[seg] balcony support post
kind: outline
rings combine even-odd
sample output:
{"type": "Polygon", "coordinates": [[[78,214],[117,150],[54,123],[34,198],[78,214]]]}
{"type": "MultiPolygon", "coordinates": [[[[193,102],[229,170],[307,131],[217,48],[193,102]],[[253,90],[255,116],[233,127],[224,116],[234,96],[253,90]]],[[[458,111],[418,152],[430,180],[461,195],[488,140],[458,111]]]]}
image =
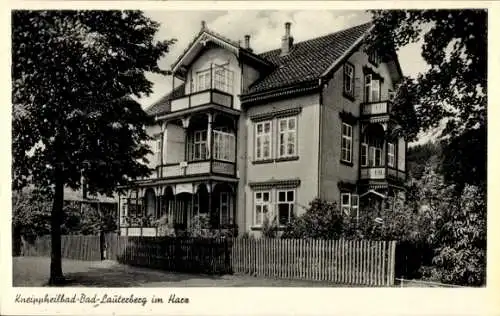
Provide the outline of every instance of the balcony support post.
{"type": "Polygon", "coordinates": [[[213,215],[212,208],[212,203],[213,187],[212,182],[213,181],[209,180],[208,185],[208,215],[210,219],[211,219],[209,225],[211,229],[212,227],[212,213],[213,215]]]}
{"type": "Polygon", "coordinates": [[[384,137],[384,143],[383,143],[385,155],[384,162],[385,171],[385,175],[387,178],[388,174],[388,137],[386,132],[386,135],[384,137]]]}
{"type": "Polygon", "coordinates": [[[184,130],[185,149],[184,161],[188,161],[189,159],[189,139],[188,135],[189,129],[188,131],[190,121],[190,117],[188,116],[181,119],[182,122],[182,126],[184,130]]]}
{"type": "Polygon", "coordinates": [[[235,178],[237,176],[238,160],[238,124],[239,120],[238,118],[234,118],[235,122],[234,127],[234,137],[233,141],[234,147],[234,174],[235,178]]]}
{"type": "Polygon", "coordinates": [[[207,159],[210,161],[210,170],[211,172],[212,164],[212,159],[213,155],[212,154],[213,146],[212,127],[213,119],[213,115],[210,111],[208,114],[207,112],[207,141],[208,147],[207,145],[208,151],[207,159]]]}
{"type": "Polygon", "coordinates": [[[213,63],[211,63],[210,66],[210,90],[212,90],[214,85],[213,82],[213,63]]]}
{"type": "Polygon", "coordinates": [[[161,133],[160,137],[161,141],[160,148],[160,166],[158,174],[159,178],[162,178],[163,176],[163,167],[162,167],[164,163],[164,154],[165,150],[164,145],[166,138],[165,139],[165,134],[167,122],[165,120],[161,125],[161,133]]]}

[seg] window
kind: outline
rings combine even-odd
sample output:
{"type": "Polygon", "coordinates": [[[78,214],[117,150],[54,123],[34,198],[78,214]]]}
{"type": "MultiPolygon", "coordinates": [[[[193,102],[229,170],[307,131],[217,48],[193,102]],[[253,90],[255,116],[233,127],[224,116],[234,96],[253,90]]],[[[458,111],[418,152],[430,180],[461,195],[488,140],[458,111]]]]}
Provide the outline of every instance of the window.
{"type": "Polygon", "coordinates": [[[388,151],[387,155],[388,160],[387,162],[389,167],[394,167],[395,163],[395,147],[393,143],[388,143],[388,151]]]}
{"type": "Polygon", "coordinates": [[[372,74],[367,74],[365,77],[365,102],[376,102],[380,101],[380,80],[376,79],[374,79],[372,74]]]}
{"type": "Polygon", "coordinates": [[[201,91],[213,88],[232,94],[233,90],[233,72],[223,66],[214,65],[209,69],[204,70],[197,73],[197,84],[196,91],[201,91]]]}
{"type": "Polygon", "coordinates": [[[162,145],[162,137],[160,136],[158,136],[155,141],[155,158],[157,162],[158,165],[162,164],[161,163],[161,157],[162,153],[161,149],[162,145]]]}
{"type": "Polygon", "coordinates": [[[260,192],[255,192],[255,198],[254,202],[255,206],[255,225],[262,225],[266,216],[269,216],[269,213],[271,209],[271,198],[270,200],[271,195],[270,191],[258,191],[260,192]]]}
{"type": "Polygon", "coordinates": [[[229,224],[230,224],[231,220],[230,211],[230,196],[228,192],[221,192],[220,195],[220,224],[224,225],[229,224]]]}
{"type": "Polygon", "coordinates": [[[357,218],[359,217],[359,197],[357,194],[345,193],[341,193],[341,209],[342,213],[349,216],[351,214],[357,218]]]}
{"type": "Polygon", "coordinates": [[[377,65],[379,64],[381,60],[379,55],[377,51],[374,51],[370,53],[368,57],[369,62],[370,62],[375,65],[377,65]]]}
{"type": "Polygon", "coordinates": [[[210,70],[204,70],[206,71],[199,72],[197,75],[197,91],[201,91],[206,90],[211,88],[211,82],[210,70]]]}
{"type": "Polygon", "coordinates": [[[348,215],[350,214],[351,202],[351,194],[349,193],[341,193],[341,210],[344,214],[348,215]]]}
{"type": "Polygon", "coordinates": [[[189,160],[203,160],[207,158],[207,132],[206,130],[204,131],[196,131],[193,133],[192,146],[190,158],[192,158],[189,160]]]}
{"type": "Polygon", "coordinates": [[[368,144],[364,143],[362,143],[361,146],[361,152],[360,156],[361,158],[361,162],[360,162],[362,167],[366,167],[368,164],[368,144]]]}
{"type": "Polygon", "coordinates": [[[213,134],[214,138],[214,144],[213,142],[214,148],[213,147],[214,152],[213,155],[214,159],[218,160],[229,161],[234,162],[235,158],[235,138],[233,134],[217,130],[214,130],[213,134]]]}
{"type": "Polygon", "coordinates": [[[356,194],[352,194],[351,197],[351,211],[353,215],[355,215],[357,220],[359,220],[359,196],[356,194]]]}
{"type": "Polygon", "coordinates": [[[271,121],[262,122],[256,123],[255,132],[255,160],[260,160],[267,159],[271,158],[271,148],[272,144],[271,135],[271,121]]]}
{"type": "Polygon", "coordinates": [[[296,155],[296,138],[297,140],[296,133],[297,130],[296,125],[296,117],[292,117],[288,118],[278,119],[279,132],[278,139],[279,145],[279,157],[291,157],[296,155]]]}
{"type": "Polygon", "coordinates": [[[352,162],[352,126],[348,124],[344,123],[342,123],[342,130],[341,151],[341,160],[347,162],[352,162]]]}
{"type": "Polygon", "coordinates": [[[222,66],[214,66],[214,88],[231,94],[233,91],[232,92],[233,86],[233,72],[226,68],[222,66]]]}
{"type": "Polygon", "coordinates": [[[278,224],[281,226],[286,225],[293,219],[294,215],[295,191],[293,190],[279,190],[278,193],[278,203],[277,201],[278,209],[278,224]]]}
{"type": "Polygon", "coordinates": [[[354,96],[354,68],[351,64],[347,63],[344,66],[344,93],[348,95],[349,96],[354,96]]]}

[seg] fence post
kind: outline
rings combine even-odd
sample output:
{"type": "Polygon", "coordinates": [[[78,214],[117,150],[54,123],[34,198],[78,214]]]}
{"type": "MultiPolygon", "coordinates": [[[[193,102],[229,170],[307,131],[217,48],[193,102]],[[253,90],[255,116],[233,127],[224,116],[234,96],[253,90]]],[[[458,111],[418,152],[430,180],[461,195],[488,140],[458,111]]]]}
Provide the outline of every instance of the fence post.
{"type": "Polygon", "coordinates": [[[390,241],[389,243],[390,247],[389,252],[389,267],[388,265],[389,270],[388,277],[389,277],[388,281],[388,285],[391,286],[395,285],[394,284],[395,272],[395,255],[396,241],[390,241]]]}

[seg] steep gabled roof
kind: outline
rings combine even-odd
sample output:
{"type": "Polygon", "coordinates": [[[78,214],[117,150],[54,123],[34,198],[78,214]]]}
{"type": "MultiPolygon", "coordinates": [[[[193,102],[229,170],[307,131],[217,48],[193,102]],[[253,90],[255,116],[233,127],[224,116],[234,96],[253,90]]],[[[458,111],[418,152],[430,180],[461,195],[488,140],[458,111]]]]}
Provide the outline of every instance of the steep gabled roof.
{"type": "Polygon", "coordinates": [[[203,22],[202,24],[202,28],[189,44],[183,52],[172,65],[172,71],[175,77],[179,67],[186,58],[189,65],[191,62],[202,49],[206,43],[210,41],[233,52],[239,56],[243,55],[250,58],[255,62],[259,63],[266,68],[272,66],[268,61],[255,54],[249,49],[245,48],[238,42],[232,40],[222,35],[207,28],[203,22]]]}
{"type": "Polygon", "coordinates": [[[262,53],[259,56],[271,62],[275,67],[271,73],[252,84],[247,94],[251,94],[271,90],[312,80],[319,79],[324,72],[341,57],[367,32],[372,23],[366,23],[354,27],[336,32],[331,34],[294,44],[291,50],[287,55],[281,56],[281,50],[277,49],[262,53]]]}
{"type": "Polygon", "coordinates": [[[184,95],[185,84],[181,84],[181,85],[177,87],[169,93],[161,98],[161,99],[157,101],[147,108],[145,111],[149,116],[154,116],[162,114],[170,111],[171,107],[171,101],[172,99],[180,97],[184,95]]]}
{"type": "MultiPolygon", "coordinates": [[[[282,56],[281,49],[276,49],[259,54],[254,53],[240,46],[240,44],[208,29],[204,26],[172,66],[174,70],[191,48],[206,37],[214,39],[229,46],[233,49],[238,49],[240,55],[251,58],[266,68],[266,73],[249,87],[247,92],[241,96],[243,100],[251,96],[293,86],[299,86],[303,83],[309,83],[320,78],[325,74],[329,72],[349,54],[353,48],[359,44],[373,23],[369,22],[323,36],[300,42],[294,44],[289,53],[282,56]]],[[[153,116],[162,114],[170,111],[170,100],[184,95],[184,83],[146,109],[147,114],[153,116]]]]}

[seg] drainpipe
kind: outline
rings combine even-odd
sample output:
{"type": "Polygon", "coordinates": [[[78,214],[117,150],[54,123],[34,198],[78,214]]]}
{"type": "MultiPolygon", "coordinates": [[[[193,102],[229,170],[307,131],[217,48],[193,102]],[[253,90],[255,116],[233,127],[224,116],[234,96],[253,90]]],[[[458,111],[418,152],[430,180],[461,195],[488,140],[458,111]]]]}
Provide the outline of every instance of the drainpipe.
{"type": "Polygon", "coordinates": [[[318,136],[319,134],[318,145],[318,172],[317,197],[321,199],[321,181],[322,159],[322,147],[321,149],[322,141],[322,136],[323,132],[322,127],[322,123],[323,101],[323,85],[322,78],[319,78],[318,82],[319,88],[319,122],[318,127],[319,125],[319,131],[318,136]]]}

